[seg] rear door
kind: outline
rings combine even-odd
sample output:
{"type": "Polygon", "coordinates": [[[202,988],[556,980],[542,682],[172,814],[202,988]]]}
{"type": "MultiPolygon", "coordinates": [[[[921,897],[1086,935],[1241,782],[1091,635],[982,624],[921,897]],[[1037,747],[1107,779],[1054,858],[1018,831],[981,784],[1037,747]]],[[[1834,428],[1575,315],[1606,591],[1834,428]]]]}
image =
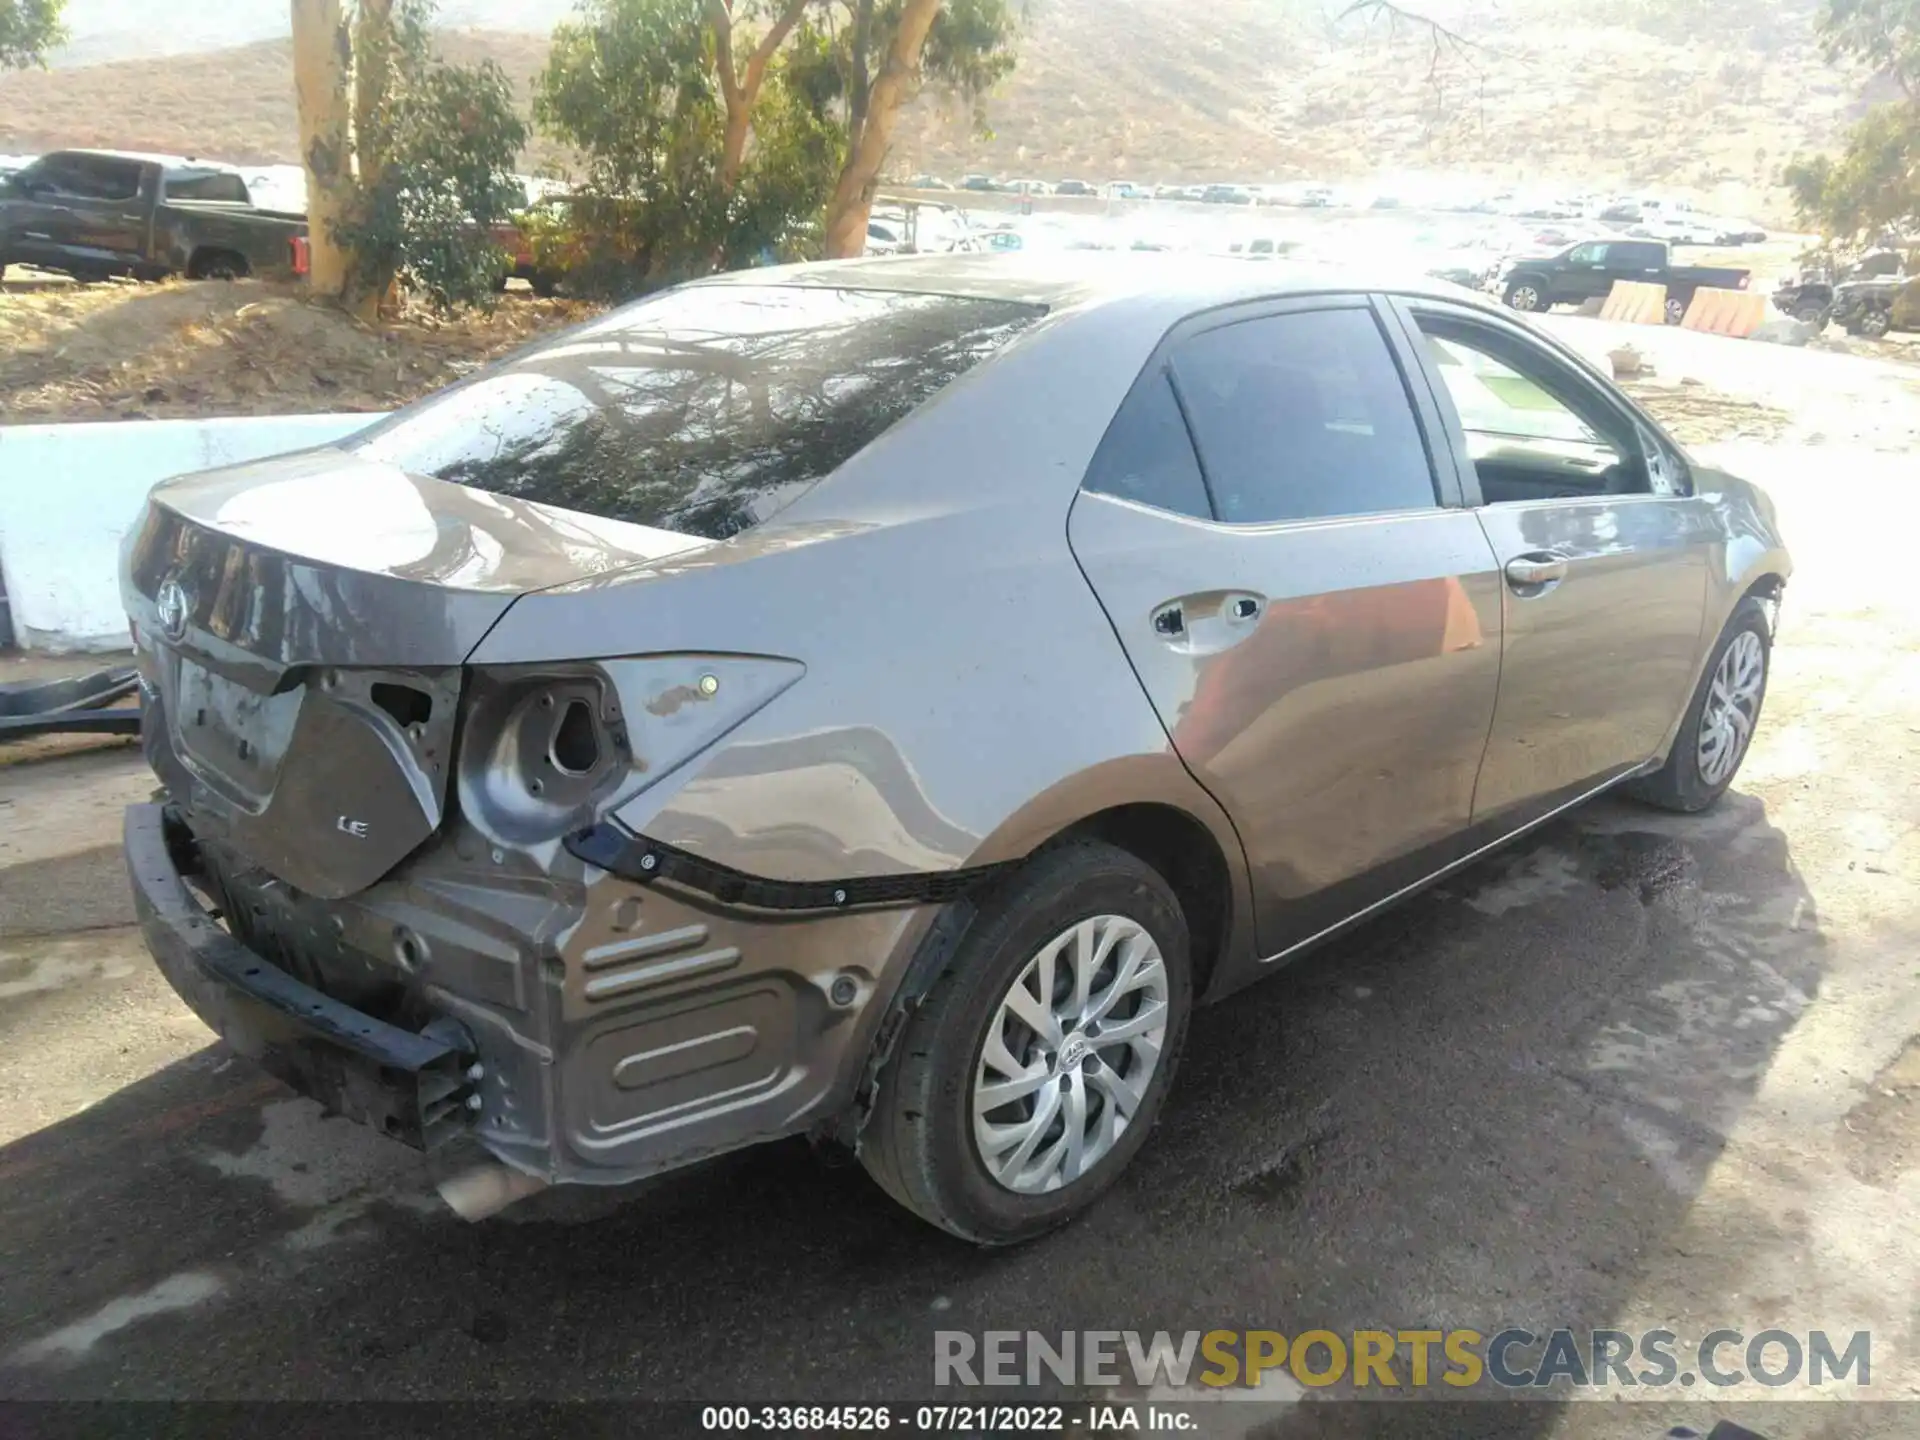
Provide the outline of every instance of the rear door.
{"type": "Polygon", "coordinates": [[[1702,638],[1708,568],[1716,531],[1707,505],[1694,496],[1684,459],[1578,363],[1496,314],[1425,300],[1409,300],[1403,312],[1458,452],[1471,458],[1462,482],[1502,569],[1504,652],[1499,701],[1479,782],[1474,819],[1522,823],[1644,763],[1656,754],[1689,696],[1702,638]]]}
{"type": "Polygon", "coordinates": [[[1460,502],[1450,462],[1434,467],[1431,446],[1445,444],[1436,408],[1405,380],[1411,357],[1366,296],[1320,298],[1208,316],[1175,331],[1143,375],[1106,436],[1068,522],[1071,545],[1184,762],[1234,819],[1250,862],[1262,954],[1280,955],[1444,863],[1470,820],[1473,789],[1494,707],[1499,669],[1500,585],[1485,534],[1460,502]]]}
{"type": "Polygon", "coordinates": [[[1605,269],[1607,288],[1599,293],[1606,294],[1614,281],[1659,283],[1664,276],[1668,263],[1667,247],[1659,241],[1617,241],[1607,243],[1605,269]]]}

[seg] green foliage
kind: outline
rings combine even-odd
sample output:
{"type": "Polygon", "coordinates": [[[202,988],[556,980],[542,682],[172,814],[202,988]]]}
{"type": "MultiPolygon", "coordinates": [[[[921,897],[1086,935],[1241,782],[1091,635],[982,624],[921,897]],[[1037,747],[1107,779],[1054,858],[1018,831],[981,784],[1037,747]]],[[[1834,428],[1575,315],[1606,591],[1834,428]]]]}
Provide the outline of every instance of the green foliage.
{"type": "Polygon", "coordinates": [[[737,181],[729,190],[719,181],[726,111],[718,80],[713,39],[702,0],[587,0],[575,17],[556,28],[547,68],[536,80],[534,117],[543,128],[579,151],[586,165],[568,204],[538,223],[534,250],[541,265],[564,271],[574,292],[624,296],[756,260],[787,245],[820,209],[841,163],[842,137],[831,113],[838,92],[824,32],[800,26],[768,71],[752,115],[752,142],[737,181]]]}
{"type": "Polygon", "coordinates": [[[1920,226],[1920,108],[1903,102],[1876,107],[1851,129],[1838,159],[1823,155],[1791,163],[1783,174],[1803,221],[1816,225],[1830,239],[1852,243],[1872,243],[1886,231],[1905,232],[1920,226]]]}
{"type": "Polygon", "coordinates": [[[1845,246],[1872,245],[1920,229],[1920,0],[1828,0],[1820,23],[1823,42],[1831,59],[1860,61],[1899,84],[1905,98],[1872,108],[1849,132],[1840,155],[1798,159],[1787,166],[1783,176],[1804,222],[1817,225],[1826,237],[1845,246]]]}
{"type": "Polygon", "coordinates": [[[1828,0],[1820,24],[1823,46],[1831,60],[1854,59],[1897,81],[1910,101],[1920,102],[1920,0],[1828,0]]]}
{"type": "Polygon", "coordinates": [[[20,68],[44,64],[46,52],[64,41],[66,35],[60,22],[65,0],[0,0],[0,70],[20,68]]]}
{"type": "MultiPolygon", "coordinates": [[[[975,103],[1016,67],[1014,44],[1028,7],[1020,0],[946,0],[930,31],[922,55],[922,73],[929,81],[975,103]]],[[[898,0],[890,8],[898,12],[898,0]]]]}
{"type": "Polygon", "coordinates": [[[353,220],[337,233],[354,257],[356,285],[364,292],[383,293],[396,275],[440,310],[490,302],[505,263],[497,233],[527,201],[511,170],[528,134],[515,109],[511,82],[499,65],[454,66],[437,58],[430,43],[430,0],[405,0],[395,10],[391,37],[365,37],[355,65],[386,64],[390,78],[379,103],[362,114],[356,140],[361,168],[361,191],[353,220]]]}

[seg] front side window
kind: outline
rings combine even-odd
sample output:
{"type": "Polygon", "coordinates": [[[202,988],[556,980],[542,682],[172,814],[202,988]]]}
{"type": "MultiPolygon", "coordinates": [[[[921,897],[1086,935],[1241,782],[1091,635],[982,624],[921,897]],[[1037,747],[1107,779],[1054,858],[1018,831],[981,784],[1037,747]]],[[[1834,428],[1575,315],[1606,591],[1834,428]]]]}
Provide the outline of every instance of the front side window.
{"type": "Polygon", "coordinates": [[[50,155],[22,170],[15,178],[16,188],[29,193],[45,190],[68,197],[99,200],[131,199],[138,194],[140,168],[136,163],[115,161],[108,158],[69,154],[50,155]]]}
{"type": "Polygon", "coordinates": [[[1273,523],[1436,507],[1437,499],[1429,460],[1400,371],[1370,310],[1358,307],[1295,312],[1233,323],[1188,339],[1174,354],[1173,369],[1219,519],[1231,523],[1273,523]]]}
{"type": "Polygon", "coordinates": [[[990,356],[1045,313],[1042,307],[999,300],[806,286],[716,284],[683,287],[611,314],[382,421],[351,447],[366,457],[491,492],[708,539],[725,539],[766,520],[957,378],[990,356]]]}
{"type": "Polygon", "coordinates": [[[1522,337],[1445,316],[1419,313],[1416,317],[1432,363],[1458,413],[1485,503],[1503,504],[1607,494],[1649,493],[1651,484],[1637,428],[1581,377],[1522,337]]]}
{"type": "Polygon", "coordinates": [[[1606,263],[1608,248],[1605,244],[1589,244],[1576,247],[1569,255],[1570,263],[1586,265],[1600,265],[1606,263]]]}
{"type": "Polygon", "coordinates": [[[59,186],[62,192],[80,198],[113,201],[131,200],[138,195],[141,170],[137,162],[117,160],[109,157],[70,156],[61,168],[59,186]]]}

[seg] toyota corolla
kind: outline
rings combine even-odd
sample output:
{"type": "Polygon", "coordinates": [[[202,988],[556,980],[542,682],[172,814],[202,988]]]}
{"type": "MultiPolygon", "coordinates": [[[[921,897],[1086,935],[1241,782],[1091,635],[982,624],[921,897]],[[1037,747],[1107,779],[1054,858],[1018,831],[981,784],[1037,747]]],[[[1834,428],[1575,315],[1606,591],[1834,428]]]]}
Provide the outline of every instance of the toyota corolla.
{"type": "Polygon", "coordinates": [[[1165,1104],[1191,1014],[1494,847],[1614,786],[1683,813],[1710,806],[1732,783],[1758,723],[1788,559],[1764,494],[1696,461],[1593,368],[1516,317],[1445,284],[1313,269],[1078,255],[877,259],[726,276],[670,290],[533,347],[334,446],[163,483],[125,547],[123,585],[148,694],[145,744],[167,798],[128,812],[125,844],[147,942],[173,985],[231,1046],[323,1103],[417,1148],[481,1145],[503,1172],[542,1182],[623,1183],[739,1146],[804,1131],[847,1141],[887,1192],[936,1225],[983,1244],[1031,1237],[1087,1206],[1124,1171],[1165,1104]]]}

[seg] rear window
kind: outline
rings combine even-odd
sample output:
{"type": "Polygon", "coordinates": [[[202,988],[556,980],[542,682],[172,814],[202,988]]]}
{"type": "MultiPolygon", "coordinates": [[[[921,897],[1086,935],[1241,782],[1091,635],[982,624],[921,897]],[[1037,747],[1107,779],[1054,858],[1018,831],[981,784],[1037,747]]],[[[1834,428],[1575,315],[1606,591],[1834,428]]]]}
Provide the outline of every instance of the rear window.
{"type": "Polygon", "coordinates": [[[170,199],[245,203],[249,198],[245,184],[239,175],[220,172],[201,173],[181,172],[167,175],[164,181],[164,195],[170,199]]]}
{"type": "Polygon", "coordinates": [[[353,445],[360,454],[478,489],[709,539],[725,539],[764,521],[1044,314],[1044,307],[986,299],[805,286],[706,285],[682,288],[624,309],[389,418],[353,445]]]}

